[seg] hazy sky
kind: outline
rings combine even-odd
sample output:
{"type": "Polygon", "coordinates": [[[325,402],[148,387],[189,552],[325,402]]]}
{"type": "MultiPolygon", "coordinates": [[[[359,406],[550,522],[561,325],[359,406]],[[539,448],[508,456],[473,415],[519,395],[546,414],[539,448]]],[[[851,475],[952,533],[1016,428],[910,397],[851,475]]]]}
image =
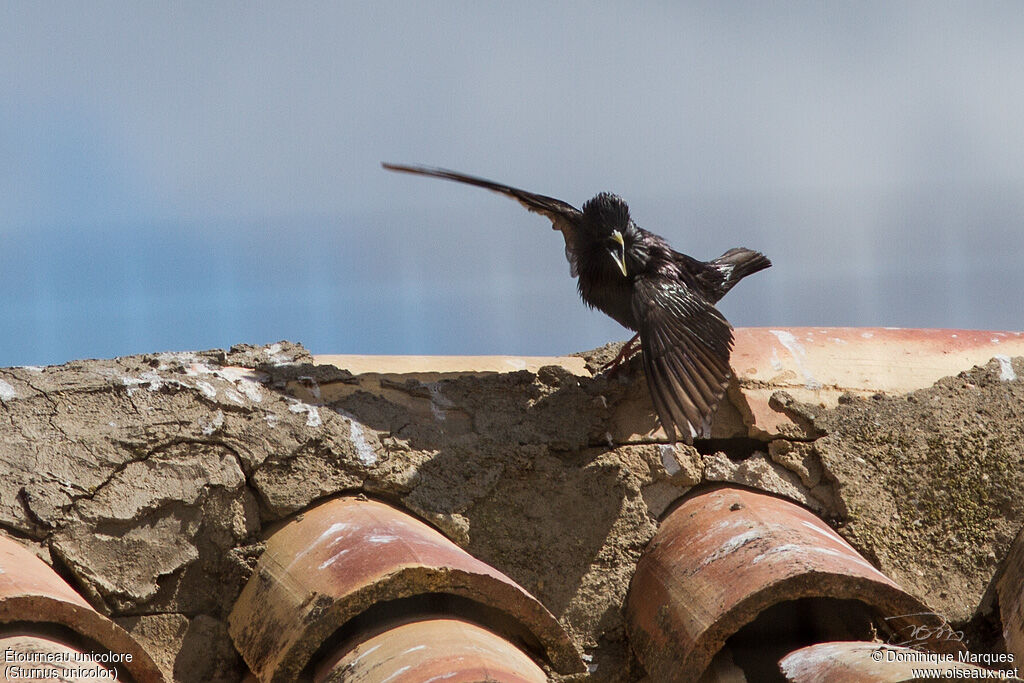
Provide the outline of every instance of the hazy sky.
{"type": "Polygon", "coordinates": [[[735,325],[863,325],[1021,329],[1024,310],[1024,7],[1015,3],[875,3],[389,2],[359,3],[1,3],[0,23],[0,365],[57,363],[78,358],[295,340],[317,353],[561,354],[628,337],[630,333],[579,303],[557,232],[515,203],[479,189],[381,171],[380,160],[441,165],[581,203],[600,190],[624,195],[638,223],[666,237],[678,249],[705,260],[740,244],[765,251],[776,265],[736,287],[720,307],[735,325]]]}

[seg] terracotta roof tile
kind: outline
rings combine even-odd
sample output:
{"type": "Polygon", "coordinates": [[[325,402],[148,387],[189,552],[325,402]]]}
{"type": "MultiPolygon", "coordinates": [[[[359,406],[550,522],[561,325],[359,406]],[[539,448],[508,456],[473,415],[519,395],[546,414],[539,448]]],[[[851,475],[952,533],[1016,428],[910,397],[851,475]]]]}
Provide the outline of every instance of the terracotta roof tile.
{"type": "Polygon", "coordinates": [[[382,502],[339,497],[306,511],[271,536],[254,574],[239,597],[228,620],[231,635],[242,656],[260,680],[289,681],[306,668],[319,648],[336,630],[377,603],[433,594],[451,594],[503,612],[531,636],[554,668],[564,673],[584,670],[574,646],[552,615],[534,598],[499,571],[474,558],[430,526],[382,502]]]}
{"type": "Polygon", "coordinates": [[[89,651],[85,648],[70,645],[57,638],[20,630],[0,632],[0,651],[5,681],[44,679],[63,681],[113,680],[115,675],[111,669],[94,661],[83,661],[81,657],[89,651]],[[76,671],[76,675],[65,675],[68,670],[76,671]]]}
{"type": "Polygon", "coordinates": [[[828,642],[805,647],[790,654],[781,660],[780,667],[787,681],[794,683],[816,683],[824,681],[833,681],[847,683],[897,683],[928,680],[928,674],[919,675],[920,670],[928,670],[936,674],[933,678],[948,679],[975,679],[984,678],[1019,681],[1016,676],[1000,677],[990,676],[988,670],[974,664],[958,662],[956,657],[949,657],[914,649],[871,642],[828,642]],[[975,673],[957,676],[950,673],[955,670],[975,673]]]}
{"type": "Polygon", "coordinates": [[[29,629],[32,623],[40,624],[44,628],[55,625],[67,628],[87,642],[92,642],[117,656],[130,655],[131,661],[122,665],[138,682],[163,681],[163,676],[150,656],[124,629],[96,611],[43,561],[18,542],[0,535],[0,628],[5,624],[17,624],[19,629],[29,629]]]}
{"type": "Polygon", "coordinates": [[[983,365],[995,356],[1024,356],[1024,334],[1019,332],[931,329],[812,327],[738,328],[731,363],[739,381],[742,399],[732,398],[743,415],[751,437],[766,438],[785,434],[787,429],[799,429],[785,412],[769,405],[770,398],[776,391],[785,391],[798,401],[834,407],[840,395],[847,392],[864,396],[879,393],[901,394],[930,386],[940,378],[958,373],[975,365],[983,365]]]}
{"type": "Polygon", "coordinates": [[[338,648],[334,655],[326,657],[314,676],[315,683],[377,683],[384,680],[394,683],[422,683],[427,680],[448,683],[473,683],[486,680],[496,683],[544,683],[548,680],[544,672],[532,659],[501,636],[470,621],[442,616],[437,616],[392,624],[371,636],[338,648]]]}
{"type": "MultiPolygon", "coordinates": [[[[741,488],[721,487],[688,497],[666,517],[638,564],[627,599],[626,611],[632,647],[652,677],[657,681],[696,680],[729,638],[770,607],[807,598],[823,598],[860,601],[884,617],[900,617],[928,612],[926,607],[873,567],[830,527],[806,509],[785,500],[741,488]]],[[[880,629],[903,627],[903,618],[877,624],[880,629]]],[[[928,643],[943,648],[963,649],[959,644],[928,643]]]]}
{"type": "MultiPolygon", "coordinates": [[[[544,681],[546,670],[586,680],[578,646],[601,656],[607,636],[623,649],[619,611],[625,579],[634,574],[624,608],[629,642],[651,681],[759,679],[750,660],[771,634],[781,641],[767,661],[776,677],[780,667],[791,680],[910,680],[905,661],[878,669],[871,654],[913,652],[868,641],[877,633],[895,640],[918,626],[945,626],[945,622],[865,559],[825,522],[797,504],[735,485],[708,486],[713,479],[763,486],[762,480],[732,478],[723,468],[740,462],[735,453],[704,456],[694,449],[690,463],[673,462],[663,449],[652,456],[664,469],[661,488],[640,490],[659,513],[686,487],[704,481],[668,513],[633,571],[638,541],[619,554],[598,556],[621,574],[620,591],[593,616],[594,629],[553,601],[578,640],[575,644],[547,608],[502,572],[477,559],[433,527],[391,505],[349,495],[312,506],[275,530],[228,619],[231,639],[250,668],[246,681],[291,681],[303,677],[351,681],[544,681]],[[817,620],[804,641],[791,640],[781,622],[800,611],[850,626],[850,634],[817,620]]],[[[1017,377],[1009,357],[1024,356],[1024,334],[1007,332],[798,327],[737,329],[732,365],[737,377],[713,424],[714,437],[752,437],[718,444],[760,448],[774,438],[769,457],[808,435],[797,416],[777,399],[781,390],[800,402],[831,407],[844,394],[906,393],[995,358],[1007,382],[1017,377]]],[[[310,402],[282,410],[307,412],[306,427],[327,429],[331,412],[317,409],[360,392],[393,400],[409,413],[407,423],[445,421],[447,439],[459,429],[484,431],[427,384],[434,380],[560,366],[547,372],[602,407],[597,424],[609,447],[660,437],[643,382],[572,381],[591,375],[583,358],[318,356],[313,361],[349,370],[307,367],[308,353],[301,367],[282,373],[276,384],[310,402]],[[616,388],[615,401],[605,401],[605,388],[616,388]],[[421,380],[410,391],[404,380],[421,380]]],[[[14,541],[0,535],[0,648],[57,650],[91,644],[134,657],[128,672],[144,683],[161,680],[157,667],[132,636],[95,610],[39,558],[14,541]]],[[[1024,656],[1024,540],[1018,539],[996,584],[1006,646],[1019,662],[1024,656]]],[[[317,497],[368,486],[364,470],[273,514],[288,514],[317,497]]],[[[635,679],[639,668],[624,649],[611,659],[629,672],[601,671],[600,680],[635,679]]],[[[932,638],[914,643],[943,653],[963,650],[957,639],[932,638]]],[[[538,431],[530,443],[548,444],[577,419],[572,412],[549,433],[538,431]]],[[[251,363],[290,364],[291,359],[254,348],[251,363]]],[[[223,614],[188,617],[180,602],[172,602],[182,623],[204,619],[223,627],[223,614]]],[[[473,539],[493,532],[486,519],[473,519],[473,539]]],[[[442,527],[466,546],[470,527],[442,527]]],[[[356,420],[340,409],[346,434],[360,434],[356,420]]],[[[249,376],[253,369],[223,367],[217,376],[249,376]]],[[[163,397],[155,373],[145,397],[163,397]]],[[[598,443],[589,432],[565,450],[598,443]]],[[[232,673],[242,669],[223,634],[232,673]]],[[[399,497],[406,488],[372,489],[399,497]]],[[[377,451],[365,455],[367,469],[377,462],[377,451]]],[[[262,468],[258,476],[277,477],[272,468],[262,468]]],[[[269,386],[251,391],[261,401],[269,386]]],[[[325,469],[340,464],[334,452],[325,469]]],[[[255,557],[262,545],[246,545],[255,557]]],[[[639,516],[653,530],[645,509],[639,516]]]]}
{"type": "MultiPolygon", "coordinates": [[[[785,411],[769,404],[773,393],[784,390],[798,401],[834,407],[840,395],[848,392],[865,396],[877,393],[904,393],[929,386],[937,380],[998,357],[1024,356],[1024,334],[1018,332],[928,329],[823,327],[779,327],[771,328],[736,328],[731,364],[738,381],[717,412],[712,427],[713,438],[746,437],[763,438],[799,434],[802,430],[785,411]]],[[[425,380],[448,376],[514,371],[556,364],[580,376],[590,376],[582,357],[480,357],[315,355],[314,363],[335,365],[364,378],[364,384],[384,375],[425,380]]],[[[616,443],[632,443],[662,436],[646,394],[640,391],[634,400],[621,401],[610,418],[609,433],[616,443]]],[[[333,400],[341,393],[352,391],[352,386],[321,384],[324,400],[333,400]]],[[[305,390],[296,382],[292,390],[308,399],[305,390]]]]}

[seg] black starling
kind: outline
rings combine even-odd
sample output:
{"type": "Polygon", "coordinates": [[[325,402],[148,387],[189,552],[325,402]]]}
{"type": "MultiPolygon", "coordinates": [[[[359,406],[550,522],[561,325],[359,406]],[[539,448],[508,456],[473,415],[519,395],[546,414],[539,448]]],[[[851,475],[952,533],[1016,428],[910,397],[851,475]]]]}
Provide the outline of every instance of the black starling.
{"type": "Polygon", "coordinates": [[[546,216],[564,236],[566,254],[582,300],[637,333],[611,365],[619,363],[639,336],[643,365],[654,407],[669,440],[675,442],[677,432],[688,442],[709,436],[711,418],[726,390],[731,373],[729,359],[733,342],[732,327],[713,305],[744,277],[772,265],[762,253],[743,248],[733,248],[708,263],[672,250],[663,238],[637,226],[630,217],[627,203],[617,195],[602,192],[583,204],[582,211],[561,200],[443,169],[384,163],[385,169],[448,179],[489,189],[516,199],[530,211],[546,216]]]}

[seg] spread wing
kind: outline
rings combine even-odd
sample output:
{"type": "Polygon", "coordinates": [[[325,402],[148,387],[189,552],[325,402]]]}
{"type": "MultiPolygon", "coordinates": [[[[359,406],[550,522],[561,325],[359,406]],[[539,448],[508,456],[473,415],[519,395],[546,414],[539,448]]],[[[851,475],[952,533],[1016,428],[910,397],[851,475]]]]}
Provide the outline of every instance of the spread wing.
{"type": "Polygon", "coordinates": [[[635,278],[632,304],[640,335],[644,369],[653,403],[663,428],[671,441],[675,441],[677,432],[689,443],[696,436],[709,436],[711,418],[725,393],[731,373],[729,359],[733,340],[731,327],[721,314],[702,296],[678,280],[655,275],[635,278]]]}
{"type": "Polygon", "coordinates": [[[382,163],[383,167],[388,170],[440,178],[464,183],[491,190],[513,198],[530,211],[547,217],[553,223],[553,228],[562,232],[565,242],[566,256],[571,266],[572,276],[577,277],[575,252],[576,228],[582,216],[581,212],[571,205],[561,200],[523,190],[482,178],[468,175],[445,169],[430,167],[382,163]]]}

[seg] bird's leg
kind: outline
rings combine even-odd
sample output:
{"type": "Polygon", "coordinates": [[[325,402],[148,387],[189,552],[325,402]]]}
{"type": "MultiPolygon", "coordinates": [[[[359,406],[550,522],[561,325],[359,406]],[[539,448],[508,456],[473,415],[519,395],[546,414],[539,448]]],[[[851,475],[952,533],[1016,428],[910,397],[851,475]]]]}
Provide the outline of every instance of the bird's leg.
{"type": "Polygon", "coordinates": [[[600,372],[609,374],[617,370],[622,364],[633,356],[638,351],[634,348],[639,338],[639,332],[625,343],[616,357],[601,367],[600,372]]]}

